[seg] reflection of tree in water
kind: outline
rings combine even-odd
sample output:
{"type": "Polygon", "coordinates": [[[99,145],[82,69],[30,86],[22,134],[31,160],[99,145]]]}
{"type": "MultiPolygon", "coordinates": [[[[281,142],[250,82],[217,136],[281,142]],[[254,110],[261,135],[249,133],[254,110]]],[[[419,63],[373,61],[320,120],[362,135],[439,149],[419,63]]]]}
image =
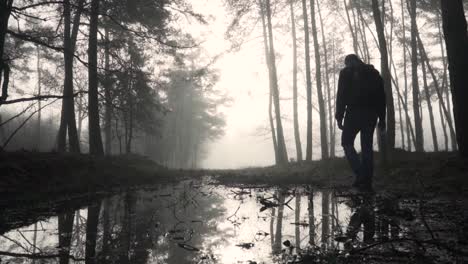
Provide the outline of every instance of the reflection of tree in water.
{"type": "MultiPolygon", "coordinates": [[[[211,193],[207,186],[201,187],[190,184],[180,184],[176,186],[147,190],[128,190],[122,194],[105,199],[101,203],[97,200],[85,209],[76,211],[74,206],[57,212],[57,221],[48,221],[47,230],[37,225],[26,230],[18,230],[2,236],[12,241],[17,240],[16,248],[5,248],[3,255],[24,252],[21,256],[5,259],[11,263],[24,263],[25,258],[42,257],[27,263],[75,263],[78,258],[83,263],[185,263],[189,262],[212,263],[222,256],[211,256],[230,245],[225,241],[231,230],[217,230],[217,224],[232,220],[236,230],[235,223],[244,223],[244,217],[237,216],[238,208],[232,216],[226,218],[224,202],[233,199],[240,202],[239,208],[253,201],[252,195],[241,196],[241,192],[233,192],[236,197],[225,197],[225,193],[217,191],[211,193]],[[21,233],[30,230],[35,233],[21,239],[21,233]],[[93,256],[97,252],[97,261],[93,256]]],[[[464,231],[459,228],[464,219],[457,219],[463,206],[436,200],[405,200],[379,195],[345,194],[329,191],[297,193],[284,189],[266,190],[267,198],[262,195],[256,197],[260,213],[268,209],[268,217],[258,217],[264,222],[271,215],[270,229],[271,249],[268,239],[264,245],[269,253],[274,252],[273,262],[286,263],[290,260],[316,261],[342,263],[361,263],[365,260],[371,260],[376,263],[386,263],[389,259],[396,263],[415,259],[423,263],[439,263],[445,260],[465,260],[468,254],[462,244],[452,239],[464,231]],[[295,212],[290,216],[289,211],[295,207],[295,212]],[[348,219],[346,211],[351,209],[351,214],[348,219]],[[296,205],[288,204],[295,198],[296,205]],[[295,228],[289,228],[291,224],[296,224],[295,228]],[[300,227],[304,229],[302,237],[300,227]]],[[[262,245],[257,239],[255,245],[244,250],[258,251],[262,245]]],[[[258,232],[254,235],[267,237],[267,232],[258,232]]],[[[234,211],[234,206],[228,210],[234,211]]]]}
{"type": "Polygon", "coordinates": [[[322,231],[321,238],[322,246],[322,250],[326,250],[329,248],[330,236],[330,220],[329,222],[330,216],[330,200],[329,198],[330,192],[329,190],[325,190],[323,191],[322,192],[322,224],[322,231]]]}
{"type": "Polygon", "coordinates": [[[204,190],[190,184],[176,187],[163,189],[158,191],[144,191],[138,192],[128,191],[118,199],[110,199],[103,202],[102,222],[103,232],[102,250],[99,263],[147,263],[151,261],[167,263],[184,263],[208,255],[211,247],[220,242],[211,238],[214,237],[223,238],[216,230],[216,219],[224,213],[224,209],[220,206],[222,201],[219,197],[205,193],[204,190]]]}
{"type": "Polygon", "coordinates": [[[300,250],[300,244],[301,240],[300,233],[300,222],[301,206],[301,196],[298,192],[295,197],[295,243],[297,250],[300,250]]]}
{"type": "Polygon", "coordinates": [[[283,218],[284,212],[285,194],[285,190],[280,189],[277,193],[278,197],[277,196],[278,204],[277,216],[276,227],[276,231],[274,234],[274,242],[272,247],[273,251],[273,254],[277,254],[281,251],[282,239],[283,218]]]}
{"type": "Polygon", "coordinates": [[[69,258],[71,241],[72,235],[74,215],[74,210],[72,210],[61,214],[58,217],[58,226],[59,248],[59,254],[60,258],[59,263],[62,264],[69,264],[69,258]]]}

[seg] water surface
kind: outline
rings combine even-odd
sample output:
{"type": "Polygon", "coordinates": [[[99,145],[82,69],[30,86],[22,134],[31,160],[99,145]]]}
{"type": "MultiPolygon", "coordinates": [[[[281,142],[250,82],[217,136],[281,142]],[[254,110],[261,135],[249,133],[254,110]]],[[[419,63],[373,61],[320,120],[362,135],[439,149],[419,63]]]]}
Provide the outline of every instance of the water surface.
{"type": "Polygon", "coordinates": [[[300,263],[325,263],[329,262],[348,263],[396,263],[420,261],[424,263],[463,263],[468,253],[466,242],[466,214],[460,201],[421,199],[402,200],[387,194],[360,195],[334,190],[317,190],[310,186],[279,188],[217,186],[201,181],[186,181],[180,183],[130,189],[112,194],[102,194],[86,199],[72,199],[50,204],[16,206],[12,209],[4,208],[1,218],[0,254],[4,263],[74,263],[300,263]]]}

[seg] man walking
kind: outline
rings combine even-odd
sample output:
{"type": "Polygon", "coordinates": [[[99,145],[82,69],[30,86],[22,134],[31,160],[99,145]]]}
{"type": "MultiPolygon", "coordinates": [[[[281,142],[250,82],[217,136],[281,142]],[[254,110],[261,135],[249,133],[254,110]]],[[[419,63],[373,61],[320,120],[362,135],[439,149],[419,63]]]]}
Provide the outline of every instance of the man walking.
{"type": "Polygon", "coordinates": [[[375,127],[378,119],[379,120],[378,127],[384,133],[386,125],[385,119],[386,115],[386,105],[383,81],[379,73],[373,66],[363,63],[356,55],[352,54],[345,57],[345,68],[341,70],[339,78],[336,106],[336,112],[335,117],[338,123],[338,127],[342,130],[342,145],[347,159],[356,177],[353,187],[366,191],[372,191],[373,163],[373,136],[375,127]],[[361,145],[361,158],[357,153],[354,147],[354,142],[358,133],[360,133],[361,145]]]}

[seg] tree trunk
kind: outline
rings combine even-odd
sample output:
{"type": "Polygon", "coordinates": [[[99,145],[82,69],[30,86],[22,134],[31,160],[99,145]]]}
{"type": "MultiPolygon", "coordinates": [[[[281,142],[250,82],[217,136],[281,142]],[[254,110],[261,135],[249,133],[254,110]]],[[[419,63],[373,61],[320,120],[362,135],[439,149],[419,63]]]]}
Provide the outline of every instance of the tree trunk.
{"type": "Polygon", "coordinates": [[[332,100],[331,95],[331,91],[329,70],[328,57],[328,51],[326,39],[325,34],[325,29],[323,25],[323,20],[321,12],[320,3],[321,2],[317,1],[317,9],[319,16],[320,24],[322,39],[322,43],[324,55],[325,77],[326,90],[328,114],[328,119],[329,147],[329,157],[335,157],[334,148],[331,144],[334,144],[334,140],[332,140],[333,136],[333,124],[334,126],[333,112],[331,104],[332,100]]]}
{"type": "Polygon", "coordinates": [[[284,209],[285,195],[283,194],[283,190],[279,190],[278,205],[279,203],[278,209],[276,227],[276,231],[274,235],[275,236],[273,250],[273,254],[277,254],[281,252],[282,238],[282,226],[284,214],[284,209]]]}
{"type": "Polygon", "coordinates": [[[64,0],[63,6],[64,34],[64,82],[63,94],[65,98],[62,101],[62,105],[61,120],[58,135],[58,151],[62,152],[66,151],[66,135],[68,130],[69,149],[71,152],[80,153],[80,148],[76,124],[73,90],[73,62],[77,36],[81,14],[84,2],[84,0],[80,0],[78,3],[77,8],[73,22],[73,28],[71,28],[71,7],[70,0],[64,0]]]}
{"type": "Polygon", "coordinates": [[[319,107],[320,125],[321,150],[321,159],[327,159],[329,156],[328,150],[327,129],[325,103],[322,89],[321,70],[321,62],[320,53],[317,34],[317,29],[315,15],[315,0],[310,0],[312,33],[313,41],[314,45],[314,49],[316,68],[316,81],[318,100],[319,107]]]}
{"type": "Polygon", "coordinates": [[[77,129],[78,139],[81,144],[82,127],[82,124],[84,119],[83,108],[83,95],[80,94],[78,97],[78,110],[77,108],[78,114],[78,127],[77,129]]]}
{"type": "Polygon", "coordinates": [[[105,76],[104,83],[105,109],[105,117],[104,115],[105,123],[105,128],[104,126],[105,134],[105,155],[112,155],[112,134],[111,130],[112,126],[112,106],[111,89],[112,89],[110,77],[110,41],[109,34],[108,25],[106,25],[105,30],[105,43],[104,58],[105,76]]]}
{"type": "Polygon", "coordinates": [[[275,238],[274,234],[275,232],[274,227],[274,223],[276,212],[275,206],[271,208],[270,227],[269,225],[270,231],[270,240],[271,244],[272,252],[274,251],[275,238]]]}
{"type": "MultiPolygon", "coordinates": [[[[449,109],[449,114],[452,113],[450,105],[449,91],[448,77],[447,60],[444,48],[444,42],[442,28],[442,21],[441,14],[437,11],[437,17],[438,31],[440,48],[442,57],[444,72],[443,71],[442,93],[446,94],[447,109],[449,109]]],[[[448,136],[447,131],[444,120],[442,108],[442,102],[443,101],[439,100],[439,111],[441,120],[441,124],[443,129],[445,146],[445,151],[448,151],[448,136]]],[[[455,146],[454,151],[456,147],[456,137],[451,138],[452,142],[452,146],[455,146]]]]}
{"type": "Polygon", "coordinates": [[[105,198],[102,205],[102,250],[100,256],[99,262],[105,264],[109,263],[107,257],[110,257],[111,239],[111,235],[112,230],[111,229],[110,215],[111,207],[110,209],[111,203],[111,202],[110,198],[105,198]]]}
{"type": "MultiPolygon", "coordinates": [[[[126,137],[127,135],[126,142],[126,154],[130,154],[132,151],[133,130],[133,125],[134,127],[133,120],[134,116],[133,101],[133,100],[130,94],[129,101],[129,112],[128,117],[127,132],[126,137]]],[[[179,163],[179,165],[182,160],[181,154],[182,156],[183,152],[182,149],[177,156],[178,160],[175,161],[179,163]]],[[[184,146],[179,144],[181,148],[182,147],[184,146]]]]}
{"type": "Polygon", "coordinates": [[[300,234],[300,227],[299,222],[300,224],[301,203],[301,194],[296,194],[295,199],[295,224],[296,222],[295,229],[295,242],[296,250],[299,250],[300,248],[300,243],[301,239],[300,234]]]}
{"type": "MultiPolygon", "coordinates": [[[[331,157],[335,157],[335,150],[336,146],[335,142],[336,136],[336,122],[334,122],[333,117],[334,116],[331,116],[332,122],[331,120],[331,124],[332,132],[330,141],[331,147],[331,157]]],[[[333,85],[332,87],[336,87],[336,67],[335,48],[335,43],[333,38],[332,41],[332,59],[333,85]]],[[[336,96],[336,89],[332,88],[333,96],[333,100],[335,100],[336,96]]]]}
{"type": "MultiPolygon", "coordinates": [[[[398,98],[403,107],[405,111],[406,119],[410,119],[409,114],[408,106],[400,92],[399,89],[396,89],[398,98]]],[[[415,137],[413,128],[410,121],[407,123],[408,127],[408,135],[411,135],[412,140],[413,138],[413,142],[415,145],[415,137]]],[[[393,81],[395,86],[397,87],[395,79],[392,76],[392,81],[393,81]]]]}
{"type": "Polygon", "coordinates": [[[445,151],[448,151],[449,149],[448,137],[445,121],[444,115],[442,109],[442,102],[441,100],[437,100],[439,101],[439,114],[442,128],[444,139],[445,151]]]}
{"type": "MultiPolygon", "coordinates": [[[[38,109],[37,118],[36,139],[36,147],[37,151],[40,151],[41,147],[41,131],[42,107],[41,103],[42,104],[41,100],[38,100],[38,109]]],[[[37,96],[41,96],[42,89],[41,81],[42,83],[41,68],[41,63],[40,58],[41,60],[40,47],[36,45],[37,59],[36,69],[37,71],[37,96]]]]}
{"type": "Polygon", "coordinates": [[[279,164],[284,165],[288,163],[288,159],[286,147],[284,138],[283,129],[281,118],[281,114],[279,92],[276,66],[275,51],[273,41],[273,37],[271,17],[271,11],[270,0],[266,0],[266,4],[267,24],[269,39],[271,71],[272,82],[273,92],[273,100],[275,108],[276,127],[277,133],[277,138],[279,158],[279,164]]]}
{"type": "MultiPolygon", "coordinates": [[[[404,128],[404,124],[402,112],[403,110],[400,100],[396,100],[398,101],[398,111],[400,123],[400,131],[402,143],[402,148],[404,151],[405,147],[405,141],[404,128]]],[[[398,89],[399,91],[399,87],[395,87],[398,89]]]]}
{"type": "Polygon", "coordinates": [[[12,8],[13,0],[0,0],[0,83],[2,86],[2,90],[0,96],[0,102],[7,99],[8,95],[9,73],[9,68],[8,64],[4,59],[4,47],[6,35],[8,27],[8,23],[12,8]],[[3,84],[2,81],[2,75],[3,77],[3,84]]]}
{"type": "Polygon", "coordinates": [[[306,67],[305,71],[306,79],[307,104],[307,132],[306,153],[306,160],[311,162],[312,158],[312,151],[313,147],[312,140],[312,88],[310,64],[310,58],[309,37],[309,33],[308,20],[306,0],[302,0],[302,4],[304,24],[304,30],[305,38],[304,42],[305,48],[305,61],[306,67]]]}
{"type": "Polygon", "coordinates": [[[395,146],[395,119],[394,104],[392,87],[391,82],[391,74],[389,68],[389,64],[387,48],[387,44],[385,39],[385,35],[384,26],[382,22],[381,15],[377,0],[372,0],[373,14],[377,32],[379,44],[381,59],[381,72],[384,83],[385,92],[386,96],[387,112],[387,136],[386,138],[388,147],[391,151],[395,146]]]}
{"type": "Polygon", "coordinates": [[[359,35],[362,35],[360,24],[359,22],[356,14],[357,12],[355,9],[355,5],[358,5],[358,3],[352,3],[354,4],[350,4],[350,6],[352,17],[352,21],[354,28],[355,39],[356,39],[358,51],[358,52],[360,52],[355,54],[362,58],[365,58],[365,54],[363,45],[365,45],[368,43],[360,43],[359,40],[359,35]]]}
{"type": "Polygon", "coordinates": [[[453,107],[455,123],[456,134],[459,152],[462,157],[468,157],[468,105],[466,101],[468,97],[468,42],[467,25],[463,7],[463,0],[441,0],[441,4],[443,23],[443,28],[447,50],[448,65],[450,76],[450,83],[452,94],[453,107]]]}
{"type": "MultiPolygon", "coordinates": [[[[88,207],[87,219],[86,226],[86,235],[85,258],[85,264],[93,264],[97,263],[96,260],[96,247],[98,227],[100,208],[101,206],[99,201],[97,204],[94,204],[88,207]]],[[[92,1],[98,1],[94,0],[92,1]]]]}
{"type": "Polygon", "coordinates": [[[347,21],[348,26],[349,28],[353,43],[353,46],[354,54],[358,54],[358,45],[357,38],[355,32],[355,31],[353,28],[349,14],[349,10],[347,2],[347,0],[343,0],[347,21]]]}
{"type": "MultiPolygon", "coordinates": [[[[407,103],[408,97],[408,87],[407,66],[407,45],[406,32],[405,15],[404,11],[405,9],[404,0],[401,0],[401,9],[403,40],[403,64],[404,86],[404,91],[405,97],[404,104],[402,101],[402,104],[408,105],[408,101],[407,103]]],[[[410,125],[409,113],[406,112],[405,115],[406,116],[405,123],[406,128],[407,144],[408,150],[411,151],[412,147],[410,138],[409,123],[410,125]]],[[[405,108],[405,111],[407,111],[407,108],[405,108]]]]}
{"type": "Polygon", "coordinates": [[[274,122],[272,110],[273,96],[271,75],[270,72],[271,72],[269,58],[269,54],[268,39],[265,18],[265,14],[264,10],[262,6],[260,6],[260,14],[262,21],[263,40],[264,44],[265,58],[269,76],[269,98],[268,113],[271,135],[272,133],[272,140],[275,157],[275,164],[278,164],[279,160],[278,145],[277,146],[276,132],[274,124],[274,122]]]}
{"type": "Polygon", "coordinates": [[[88,72],[89,81],[88,98],[88,117],[89,125],[88,129],[89,135],[89,151],[91,155],[103,156],[104,153],[101,135],[98,95],[98,82],[97,59],[97,35],[99,19],[99,0],[91,0],[91,8],[89,32],[88,61],[89,61],[88,72]]]}
{"type": "MultiPolygon", "coordinates": [[[[429,116],[431,129],[434,151],[438,153],[438,146],[436,128],[435,128],[433,111],[432,106],[431,98],[428,85],[427,80],[426,68],[424,62],[422,62],[422,66],[423,82],[426,100],[427,102],[429,116]]],[[[419,42],[420,48],[422,50],[421,46],[421,42],[419,42]]]]}
{"type": "Polygon", "coordinates": [[[302,149],[300,136],[298,116],[298,99],[297,74],[298,70],[297,59],[297,42],[296,33],[295,16],[294,11],[293,0],[290,0],[289,3],[290,7],[291,19],[292,34],[293,46],[293,111],[294,133],[296,149],[296,160],[301,162],[302,158],[302,149]]]}
{"type": "Polygon", "coordinates": [[[411,20],[411,51],[412,59],[411,57],[412,67],[412,85],[413,105],[414,119],[416,135],[416,146],[415,144],[416,151],[420,152],[424,151],[424,141],[422,129],[422,123],[420,111],[419,106],[419,95],[418,72],[418,60],[417,37],[416,9],[416,0],[408,0],[409,6],[409,12],[411,20]]]}
{"type": "Polygon", "coordinates": [[[68,264],[69,262],[70,248],[73,228],[74,212],[69,210],[68,212],[58,215],[58,235],[59,249],[58,247],[59,253],[59,264],[68,264]]]}
{"type": "Polygon", "coordinates": [[[330,215],[329,217],[330,211],[330,201],[329,196],[330,194],[328,190],[324,190],[322,193],[322,233],[321,235],[322,249],[327,251],[330,239],[330,215]]]}
{"type": "Polygon", "coordinates": [[[356,2],[356,9],[358,20],[358,26],[359,32],[361,36],[361,40],[363,47],[363,53],[364,61],[369,64],[370,59],[370,55],[369,51],[367,38],[366,29],[368,26],[362,14],[361,2],[356,2]]]}
{"type": "MultiPolygon", "coordinates": [[[[449,115],[447,118],[447,122],[449,120],[455,120],[452,116],[452,112],[453,110],[451,106],[450,100],[449,85],[447,58],[446,54],[444,51],[444,40],[443,31],[441,23],[442,18],[439,12],[437,12],[438,17],[437,22],[438,20],[438,26],[439,40],[441,51],[443,63],[444,71],[443,86],[442,93],[445,93],[446,101],[441,101],[443,102],[441,103],[446,102],[449,115]]],[[[455,133],[450,133],[450,135],[452,150],[457,150],[457,142],[455,133]]]]}
{"type": "MultiPolygon", "coordinates": [[[[432,67],[429,62],[429,58],[428,57],[421,39],[419,35],[419,32],[417,32],[418,44],[419,42],[421,54],[421,58],[423,65],[424,63],[426,64],[422,66],[427,66],[427,68],[433,80],[436,93],[441,103],[442,109],[447,119],[447,125],[448,123],[450,133],[453,138],[455,138],[455,129],[449,111],[445,105],[442,92],[440,88],[439,87],[439,83],[432,67]]],[[[452,149],[455,149],[454,145],[452,149]]]]}
{"type": "Polygon", "coordinates": [[[313,190],[310,190],[309,194],[308,195],[308,208],[309,228],[309,245],[311,246],[315,246],[315,226],[314,207],[314,203],[313,199],[314,197],[313,190]]]}
{"type": "MultiPolygon", "coordinates": [[[[73,76],[72,65],[70,71],[70,64],[73,63],[73,56],[70,62],[70,55],[69,55],[71,47],[70,33],[71,13],[70,0],[64,0],[63,9],[64,31],[63,41],[64,49],[63,53],[64,57],[64,79],[63,96],[67,96],[69,94],[70,84],[73,85],[73,76]]],[[[69,120],[68,121],[69,102],[70,98],[63,98],[62,101],[61,117],[58,134],[57,141],[57,147],[59,152],[66,152],[66,136],[69,120]]]]}

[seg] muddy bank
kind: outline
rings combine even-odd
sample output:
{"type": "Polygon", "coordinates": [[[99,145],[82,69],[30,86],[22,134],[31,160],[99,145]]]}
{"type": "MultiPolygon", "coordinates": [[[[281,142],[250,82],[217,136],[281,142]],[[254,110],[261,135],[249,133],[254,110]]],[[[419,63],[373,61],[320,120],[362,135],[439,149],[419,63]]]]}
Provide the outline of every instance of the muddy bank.
{"type": "MultiPolygon", "coordinates": [[[[271,186],[284,185],[299,185],[303,184],[312,185],[318,188],[349,188],[353,180],[353,176],[346,161],[342,158],[337,158],[320,161],[293,163],[286,167],[273,166],[260,168],[250,168],[234,170],[171,170],[140,156],[132,155],[97,158],[84,155],[51,153],[21,152],[5,153],[0,153],[0,192],[3,200],[17,200],[23,197],[32,198],[56,194],[82,194],[116,188],[127,188],[132,186],[154,184],[204,176],[210,176],[219,183],[225,185],[267,185],[271,186]]],[[[464,196],[468,195],[468,161],[459,159],[455,153],[411,153],[400,151],[395,154],[385,167],[381,166],[377,154],[374,182],[374,186],[377,192],[385,191],[394,192],[406,196],[425,194],[430,196],[443,195],[464,196]]]]}
{"type": "MultiPolygon", "coordinates": [[[[468,195],[468,160],[460,159],[456,153],[441,152],[437,153],[411,153],[403,151],[397,151],[384,167],[376,154],[374,185],[376,191],[386,191],[398,193],[406,196],[423,193],[430,196],[434,195],[468,195]]],[[[209,175],[215,175],[217,180],[222,184],[232,185],[243,184],[283,185],[306,184],[312,185],[322,188],[349,188],[355,179],[346,160],[342,158],[334,158],[324,161],[318,161],[293,163],[286,167],[275,166],[260,168],[249,168],[238,170],[213,170],[203,172],[209,175]]]]}
{"type": "Polygon", "coordinates": [[[124,188],[139,185],[166,182],[180,179],[181,175],[145,158],[133,155],[97,158],[82,154],[70,154],[50,153],[28,152],[22,151],[18,152],[0,153],[0,200],[5,201],[12,200],[17,201],[22,199],[31,200],[39,197],[64,194],[68,196],[72,196],[116,188],[124,188]]]}

